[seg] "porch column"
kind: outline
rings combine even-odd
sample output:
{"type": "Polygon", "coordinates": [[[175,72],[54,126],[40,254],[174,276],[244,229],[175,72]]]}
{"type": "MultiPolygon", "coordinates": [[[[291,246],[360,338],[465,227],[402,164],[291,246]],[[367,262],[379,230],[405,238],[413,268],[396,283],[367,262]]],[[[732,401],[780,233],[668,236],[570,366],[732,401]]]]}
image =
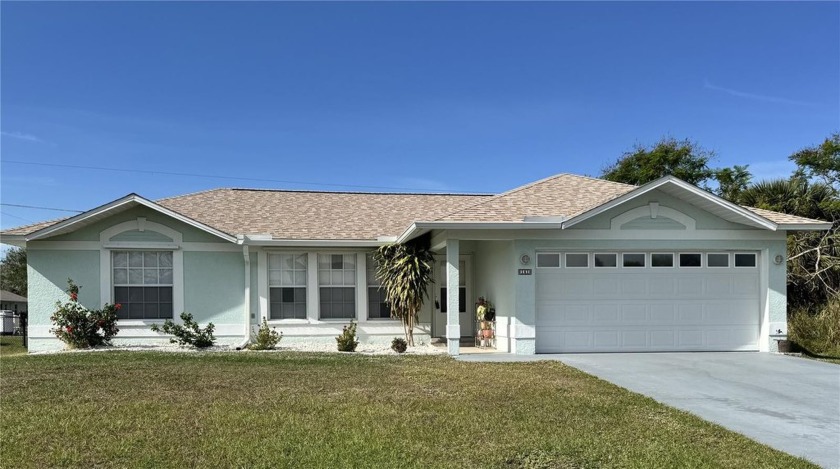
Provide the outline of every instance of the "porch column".
{"type": "Polygon", "coordinates": [[[446,262],[447,310],[447,324],[446,333],[448,349],[448,353],[453,356],[459,355],[460,334],[459,313],[459,289],[460,285],[459,278],[459,240],[455,239],[446,239],[446,262]]]}

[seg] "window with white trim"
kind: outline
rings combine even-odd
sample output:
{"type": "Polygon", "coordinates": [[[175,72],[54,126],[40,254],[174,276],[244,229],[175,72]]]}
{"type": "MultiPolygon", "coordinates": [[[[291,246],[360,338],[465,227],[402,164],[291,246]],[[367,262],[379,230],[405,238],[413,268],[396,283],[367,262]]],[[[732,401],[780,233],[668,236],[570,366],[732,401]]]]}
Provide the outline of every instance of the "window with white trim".
{"type": "Polygon", "coordinates": [[[118,319],[173,319],[173,251],[158,251],[132,250],[130,251],[112,251],[112,279],[114,303],[118,303],[122,306],[117,313],[118,319]]]}
{"type": "Polygon", "coordinates": [[[655,268],[670,268],[674,267],[674,253],[651,253],[651,266],[655,268]]]}
{"type": "Polygon", "coordinates": [[[701,253],[679,253],[679,267],[684,268],[698,268],[702,267],[702,257],[703,257],[701,253]]]}
{"type": "Polygon", "coordinates": [[[632,268],[640,267],[642,268],[646,266],[646,253],[622,253],[622,266],[632,268]]]}
{"type": "Polygon", "coordinates": [[[283,253],[281,254],[269,254],[268,259],[269,293],[269,319],[275,320],[290,319],[306,319],[307,304],[306,300],[307,266],[307,254],[301,254],[283,253]]]}
{"type": "Polygon", "coordinates": [[[736,268],[753,268],[757,266],[757,257],[755,253],[735,253],[735,264],[734,262],[736,268]]]}
{"type": "Polygon", "coordinates": [[[351,254],[318,254],[318,270],[320,315],[320,319],[351,319],[356,317],[356,253],[351,254]]]}
{"type": "Polygon", "coordinates": [[[589,267],[589,253],[565,253],[565,267],[570,268],[585,268],[589,267]]]}
{"type": "Polygon", "coordinates": [[[368,319],[391,319],[391,311],[389,305],[385,302],[386,295],[384,290],[380,288],[381,284],[376,275],[377,265],[372,255],[368,253],[366,263],[368,303],[368,319]]]}
{"type": "Polygon", "coordinates": [[[608,267],[612,268],[617,267],[617,253],[596,253],[593,255],[594,261],[594,267],[608,267]]]}
{"type": "Polygon", "coordinates": [[[538,268],[560,268],[560,253],[537,253],[536,256],[537,260],[536,264],[538,268]]]}
{"type": "Polygon", "coordinates": [[[707,267],[712,268],[728,268],[730,261],[730,257],[728,253],[707,253],[706,258],[706,263],[707,267]]]}

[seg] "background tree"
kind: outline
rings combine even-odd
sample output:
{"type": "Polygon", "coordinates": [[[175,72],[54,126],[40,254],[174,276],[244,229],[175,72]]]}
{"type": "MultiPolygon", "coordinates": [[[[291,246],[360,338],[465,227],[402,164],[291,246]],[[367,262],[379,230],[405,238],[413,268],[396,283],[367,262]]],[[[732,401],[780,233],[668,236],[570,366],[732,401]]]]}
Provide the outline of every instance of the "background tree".
{"type": "Polygon", "coordinates": [[[386,294],[385,302],[389,305],[392,317],[400,319],[403,325],[407,342],[412,346],[414,345],[413,332],[417,317],[427,293],[427,287],[432,281],[432,272],[434,260],[432,253],[428,248],[428,239],[425,237],[406,244],[391,244],[380,247],[374,254],[374,260],[377,264],[376,274],[386,294]]]}
{"type": "Polygon", "coordinates": [[[714,156],[713,152],[703,149],[696,143],[689,140],[677,140],[673,138],[664,138],[651,147],[637,145],[633,150],[626,152],[613,164],[603,169],[601,178],[608,180],[636,185],[642,185],[668,175],[674,176],[692,184],[705,187],[707,181],[713,178],[716,171],[709,167],[709,162],[714,156]]]}
{"type": "Polygon", "coordinates": [[[789,159],[797,164],[798,169],[795,175],[811,179],[818,178],[823,182],[836,190],[840,190],[840,133],[835,133],[829,137],[820,145],[803,149],[791,155],[789,159]]]}
{"type": "Polygon", "coordinates": [[[636,185],[642,185],[665,176],[670,175],[713,192],[722,197],[733,200],[739,192],[748,186],[751,176],[747,165],[728,168],[711,168],[710,163],[715,157],[714,152],[704,149],[698,144],[687,139],[679,140],[672,138],[664,138],[649,148],[640,144],[632,150],[624,153],[615,163],[603,169],[601,177],[607,180],[636,185]]]}
{"type": "Polygon", "coordinates": [[[831,221],[833,224],[831,229],[825,232],[792,232],[787,236],[788,256],[787,289],[788,303],[793,309],[804,308],[814,312],[832,298],[836,298],[840,293],[840,201],[837,190],[830,186],[821,182],[811,182],[799,176],[806,170],[801,167],[790,178],[755,183],[740,193],[736,202],[744,205],[776,211],[809,218],[831,221]]]}
{"type": "Polygon", "coordinates": [[[0,289],[12,292],[23,296],[27,296],[27,272],[26,249],[14,247],[6,252],[6,254],[0,264],[0,289]]]}

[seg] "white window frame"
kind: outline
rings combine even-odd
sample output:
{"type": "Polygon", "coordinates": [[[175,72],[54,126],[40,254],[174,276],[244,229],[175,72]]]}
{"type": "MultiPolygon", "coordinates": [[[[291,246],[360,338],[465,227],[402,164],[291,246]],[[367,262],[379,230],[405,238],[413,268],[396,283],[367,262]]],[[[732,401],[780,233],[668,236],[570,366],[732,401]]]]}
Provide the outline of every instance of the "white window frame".
{"type": "Polygon", "coordinates": [[[275,251],[266,253],[265,260],[265,264],[263,268],[265,272],[266,294],[266,308],[263,318],[272,324],[277,323],[304,323],[308,322],[309,315],[311,298],[310,293],[310,276],[311,264],[310,259],[312,254],[308,252],[296,251],[275,251]],[[294,286],[274,285],[271,284],[270,275],[270,256],[277,255],[306,256],[305,282],[302,288],[306,289],[304,294],[306,299],[305,308],[305,314],[303,318],[292,318],[272,319],[270,315],[271,309],[271,288],[301,288],[301,286],[293,285],[294,286]]]}
{"type": "Polygon", "coordinates": [[[688,252],[682,252],[678,253],[676,261],[676,266],[682,269],[701,269],[705,267],[704,259],[705,257],[703,252],[690,251],[688,252]],[[684,255],[700,255],[700,266],[682,266],[680,256],[684,255]]]}
{"type": "Polygon", "coordinates": [[[734,257],[728,252],[705,252],[705,267],[709,269],[726,269],[731,268],[734,264],[734,257]],[[709,264],[709,255],[727,255],[727,266],[713,266],[709,264]]]}
{"type": "MultiPolygon", "coordinates": [[[[181,313],[176,314],[174,307],[174,282],[175,278],[174,259],[174,251],[167,249],[154,249],[150,248],[136,249],[129,249],[113,249],[109,251],[111,266],[110,272],[111,276],[111,286],[112,302],[116,301],[115,289],[120,287],[127,288],[168,287],[172,289],[172,297],[170,303],[172,303],[172,313],[170,317],[162,318],[128,318],[120,319],[120,321],[144,321],[161,322],[169,319],[173,319],[181,313]],[[172,264],[169,268],[172,272],[172,282],[168,284],[145,284],[145,274],[146,266],[140,267],[144,274],[143,282],[138,284],[132,284],[130,281],[130,271],[132,268],[130,265],[131,253],[139,253],[143,254],[145,265],[145,252],[165,253],[166,252],[172,255],[172,264]],[[126,264],[125,268],[126,272],[126,282],[118,284],[114,277],[114,254],[122,252],[127,254],[126,264]]],[[[159,275],[161,268],[159,264],[156,268],[159,275]]]]}
{"type": "Polygon", "coordinates": [[[620,268],[635,269],[645,269],[649,267],[648,257],[648,253],[644,252],[622,252],[620,256],[621,260],[620,268]],[[624,266],[624,255],[643,255],[643,266],[624,266]]]}
{"type": "Polygon", "coordinates": [[[592,267],[595,269],[616,269],[620,267],[619,262],[619,257],[620,257],[618,252],[593,252],[591,258],[592,256],[592,267]],[[598,266],[594,258],[599,255],[611,255],[615,257],[615,266],[598,266]]]}
{"type": "Polygon", "coordinates": [[[571,269],[586,269],[591,268],[592,262],[592,255],[588,252],[565,252],[563,258],[563,267],[571,269]],[[585,255],[587,259],[587,265],[582,267],[580,266],[568,266],[568,255],[585,255]]]}
{"type": "Polygon", "coordinates": [[[672,269],[676,268],[677,262],[677,257],[675,252],[650,252],[650,268],[655,269],[672,269]],[[670,255],[672,261],[670,266],[655,266],[653,263],[653,255],[670,255]]]}
{"type": "MultiPolygon", "coordinates": [[[[173,281],[172,288],[173,322],[180,323],[180,313],[185,312],[184,303],[184,282],[183,251],[180,246],[184,243],[182,233],[165,225],[150,221],[143,217],[139,217],[134,220],[126,221],[112,226],[100,232],[100,304],[113,303],[114,299],[114,288],[111,251],[115,250],[120,251],[145,250],[160,251],[173,251],[173,281]],[[159,233],[170,238],[173,242],[111,242],[112,238],[126,231],[148,231],[159,233]]],[[[116,322],[121,326],[147,326],[154,323],[162,323],[166,319],[120,319],[116,322]]]]}
{"type": "Polygon", "coordinates": [[[563,254],[560,252],[536,252],[536,260],[535,264],[537,269],[560,269],[563,265],[563,254]],[[558,256],[557,261],[558,259],[557,266],[540,266],[540,255],[554,255],[558,256]]]}
{"type": "MultiPolygon", "coordinates": [[[[368,321],[386,321],[390,322],[399,321],[399,318],[389,317],[385,318],[381,317],[370,317],[370,306],[369,289],[375,287],[381,287],[381,282],[375,278],[375,272],[372,279],[367,275],[368,271],[368,263],[372,263],[376,261],[373,258],[373,253],[364,253],[365,261],[364,288],[365,296],[363,305],[364,307],[364,317],[366,317],[368,321]]],[[[358,275],[358,263],[357,259],[357,277],[358,275]]],[[[363,316],[357,313],[358,318],[363,316]]]]}
{"type": "Polygon", "coordinates": [[[758,253],[752,252],[734,252],[732,258],[732,264],[733,268],[740,269],[757,269],[759,265],[759,260],[758,253]],[[736,266],[736,259],[738,255],[752,255],[755,261],[753,266],[736,266]]]}
{"type": "MultiPolygon", "coordinates": [[[[367,313],[360,315],[360,304],[359,300],[360,296],[359,290],[360,280],[360,276],[366,276],[366,264],[361,264],[365,269],[365,273],[360,275],[360,267],[359,256],[357,252],[337,251],[320,251],[315,254],[315,263],[317,267],[317,272],[315,276],[316,281],[315,290],[318,301],[315,307],[317,311],[317,320],[321,322],[342,322],[357,321],[362,317],[367,318],[367,313]],[[322,285],[320,281],[320,266],[318,261],[320,256],[332,256],[335,255],[341,255],[343,260],[343,256],[354,256],[354,281],[352,285],[322,285]],[[350,288],[351,286],[354,290],[354,305],[355,313],[353,317],[339,318],[322,318],[321,305],[321,288],[350,288]]],[[[330,266],[330,272],[332,272],[332,266],[330,266]]],[[[342,277],[344,270],[342,266],[342,277]]],[[[366,285],[365,287],[365,297],[366,295],[366,285]]]]}

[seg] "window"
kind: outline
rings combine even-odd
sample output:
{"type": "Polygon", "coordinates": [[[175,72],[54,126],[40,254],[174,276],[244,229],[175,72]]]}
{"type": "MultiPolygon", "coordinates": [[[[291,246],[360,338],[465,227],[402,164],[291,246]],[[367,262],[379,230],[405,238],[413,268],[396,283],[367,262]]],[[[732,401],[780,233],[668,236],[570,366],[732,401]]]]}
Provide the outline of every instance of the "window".
{"type": "Polygon", "coordinates": [[[757,266],[757,258],[756,254],[752,253],[735,253],[735,267],[744,267],[751,268],[757,266]]]}
{"type": "Polygon", "coordinates": [[[613,253],[594,253],[594,267],[617,267],[617,254],[613,253]]]}
{"type": "Polygon", "coordinates": [[[537,268],[560,268],[560,253],[537,253],[537,268]]]}
{"type": "Polygon", "coordinates": [[[730,257],[728,253],[707,253],[707,267],[714,268],[725,268],[729,267],[729,257],[730,257]]]}
{"type": "Polygon", "coordinates": [[[307,254],[270,254],[268,258],[269,288],[269,319],[306,319],[306,310],[307,254]]]}
{"type": "Polygon", "coordinates": [[[318,254],[318,267],[320,314],[320,319],[350,319],[356,317],[356,253],[351,254],[318,254]]]}
{"type": "Polygon", "coordinates": [[[376,264],[372,255],[368,254],[366,263],[367,281],[368,303],[368,319],[389,319],[392,315],[389,307],[385,300],[385,291],[380,288],[380,283],[376,277],[376,264]]]}
{"type": "Polygon", "coordinates": [[[565,253],[565,264],[567,268],[585,268],[589,266],[589,257],[588,253],[565,253]]]}
{"type": "Polygon", "coordinates": [[[117,314],[118,319],[171,319],[173,315],[172,293],[173,283],[173,253],[169,251],[112,251],[112,271],[114,302],[123,305],[117,314]]]}
{"type": "Polygon", "coordinates": [[[674,266],[674,253],[651,253],[651,266],[657,268],[670,267],[674,266]]]}
{"type": "Polygon", "coordinates": [[[646,255],[643,253],[625,253],[622,255],[623,263],[623,267],[646,267],[646,255]]]}
{"type": "Polygon", "coordinates": [[[697,268],[702,267],[702,255],[699,253],[679,253],[679,267],[697,268]]]}
{"type": "MultiPolygon", "coordinates": [[[[467,301],[466,298],[466,261],[459,261],[459,290],[458,295],[459,313],[465,313],[467,301]]],[[[440,312],[445,314],[448,310],[446,280],[446,260],[439,263],[441,270],[441,284],[443,285],[440,289],[440,312]]]]}

